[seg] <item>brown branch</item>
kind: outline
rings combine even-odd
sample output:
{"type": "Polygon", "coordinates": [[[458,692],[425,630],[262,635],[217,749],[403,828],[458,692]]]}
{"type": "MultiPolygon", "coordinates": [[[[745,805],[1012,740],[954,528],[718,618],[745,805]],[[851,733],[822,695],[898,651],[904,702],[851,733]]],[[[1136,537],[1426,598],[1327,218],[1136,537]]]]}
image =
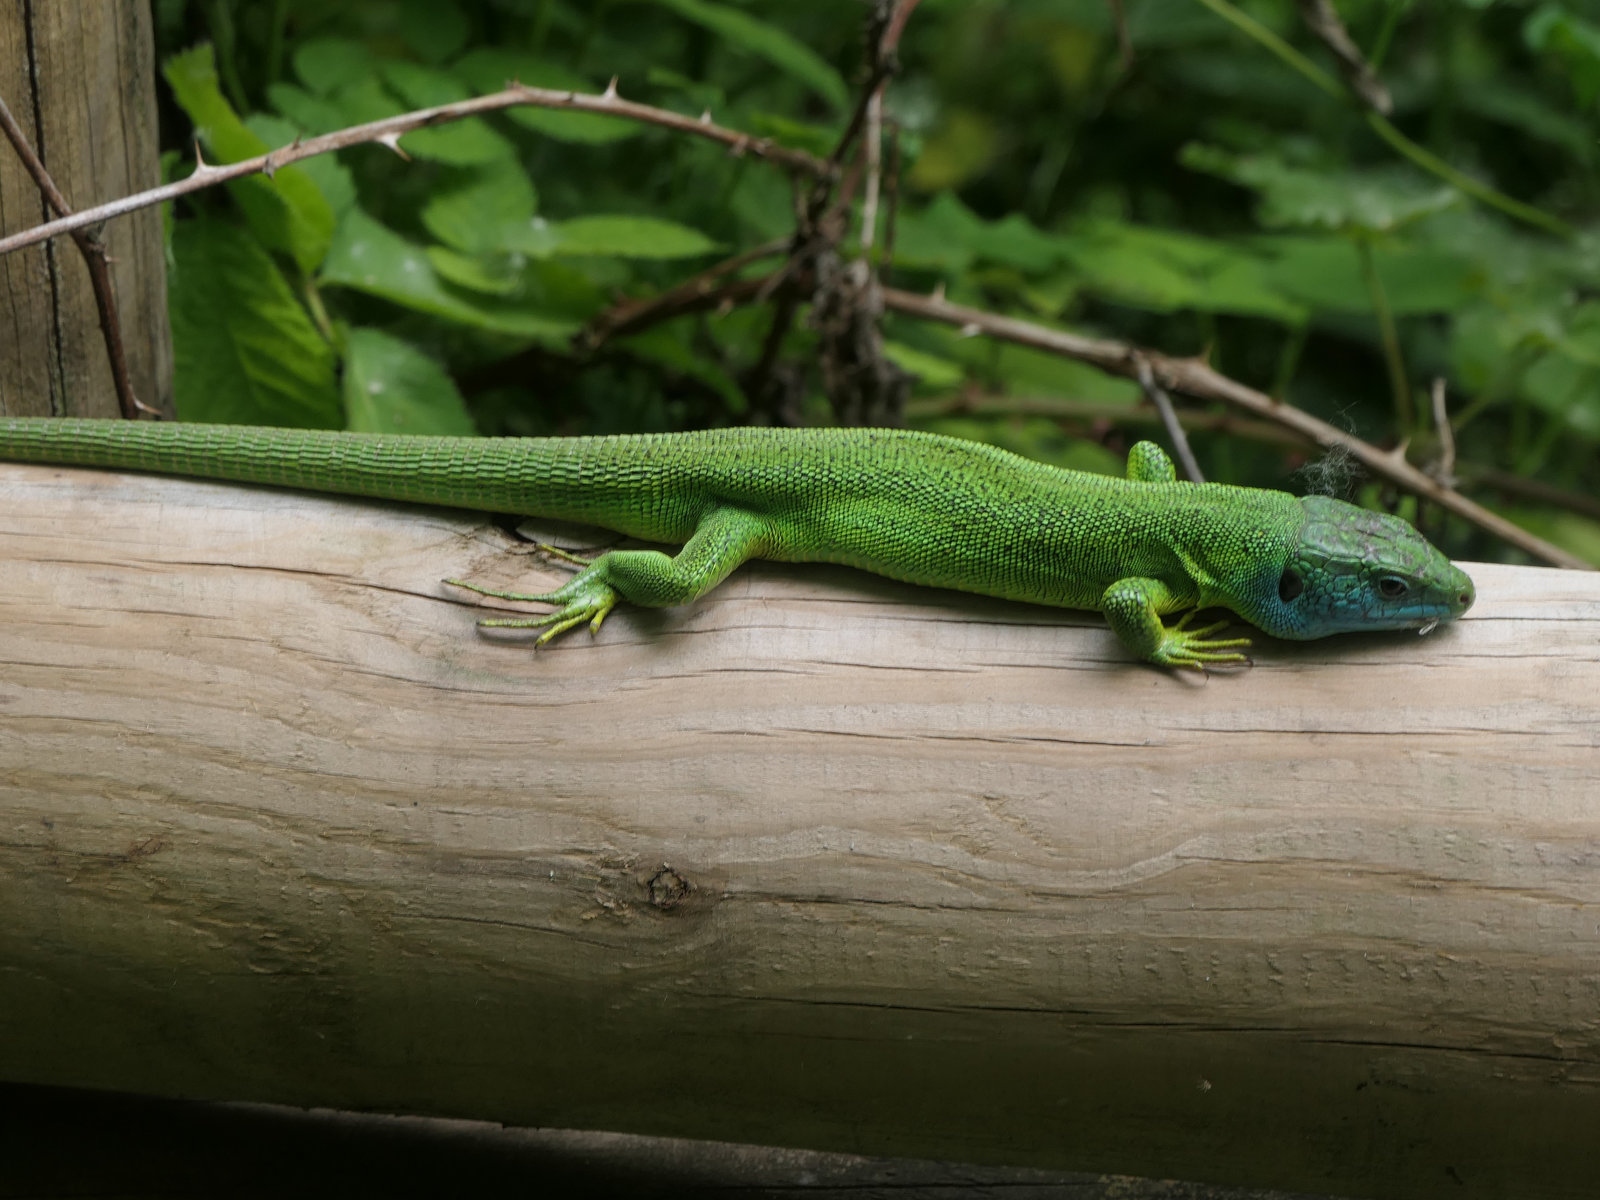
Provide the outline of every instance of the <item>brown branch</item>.
{"type": "Polygon", "coordinates": [[[302,140],[248,160],[224,165],[199,164],[188,178],[56,220],[0,240],[0,255],[240,177],[261,173],[269,177],[277,170],[307,158],[361,144],[378,143],[398,151],[398,140],[407,133],[483,113],[524,106],[571,110],[635,120],[718,142],[735,155],[751,155],[814,178],[831,179],[838,173],[835,165],[802,151],[778,145],[769,138],[759,138],[697,118],[621,99],[614,84],[601,94],[559,91],[514,84],[500,92],[403,114],[302,140]]]}
{"type": "Polygon", "coordinates": [[[887,285],[893,268],[899,201],[901,166],[902,159],[899,122],[892,120],[889,124],[890,136],[890,156],[886,191],[887,209],[882,249],[878,264],[879,284],[887,285]]]}
{"type": "Polygon", "coordinates": [[[1145,397],[1155,408],[1188,480],[1195,483],[1204,482],[1204,477],[1177,416],[1170,397],[1155,379],[1147,357],[1136,350],[1133,357],[1135,376],[1145,397]]]}
{"type": "Polygon", "coordinates": [[[1467,483],[1475,487],[1489,488],[1516,499],[1523,499],[1564,509],[1595,521],[1600,521],[1600,499],[1585,494],[1569,492],[1538,480],[1521,477],[1493,469],[1462,465],[1460,469],[1467,483]]]}
{"type": "Polygon", "coordinates": [[[1588,562],[1530,533],[1440,483],[1393,452],[1384,451],[1317,418],[1225,376],[1198,360],[1175,358],[1116,341],[1090,338],[904,291],[882,289],[886,309],[936,321],[1088,363],[1118,377],[1137,378],[1136,358],[1144,356],[1154,375],[1164,386],[1201,399],[1215,400],[1293,430],[1324,449],[1339,448],[1348,452],[1374,475],[1434,503],[1529,554],[1557,566],[1585,570],[1595,569],[1588,562]]]}
{"type": "MultiPolygon", "coordinates": [[[[98,230],[83,227],[74,231],[72,235],[88,270],[120,410],[124,419],[134,419],[142,412],[156,412],[138,400],[134,392],[122,338],[108,256],[98,230]]],[[[52,210],[60,217],[71,217],[72,209],[6,104],[0,97],[0,125],[52,210]]]]}
{"type": "Polygon", "coordinates": [[[688,312],[704,311],[693,303],[718,291],[714,286],[719,280],[765,258],[781,253],[791,245],[791,239],[784,236],[718,263],[665,292],[652,297],[623,301],[595,318],[576,336],[575,345],[581,351],[592,351],[611,338],[639,331],[652,325],[688,312]]]}
{"type": "Polygon", "coordinates": [[[1299,0],[1299,7],[1303,21],[1309,30],[1332,54],[1350,92],[1366,107],[1385,116],[1391,115],[1393,108],[1392,99],[1377,78],[1376,73],[1352,40],[1330,0],[1299,0]]]}
{"type": "Polygon", "coordinates": [[[1435,377],[1431,390],[1432,413],[1441,448],[1440,460],[1432,473],[1440,482],[1448,486],[1454,486],[1455,480],[1456,450],[1453,431],[1449,423],[1446,402],[1446,380],[1442,377],[1435,377]]]}

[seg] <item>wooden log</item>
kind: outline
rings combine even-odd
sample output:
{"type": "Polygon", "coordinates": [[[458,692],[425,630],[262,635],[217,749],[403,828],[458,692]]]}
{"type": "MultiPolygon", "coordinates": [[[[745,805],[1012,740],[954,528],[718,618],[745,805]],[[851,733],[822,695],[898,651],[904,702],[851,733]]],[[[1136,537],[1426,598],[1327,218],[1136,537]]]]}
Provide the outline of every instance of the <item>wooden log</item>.
{"type": "MultiPolygon", "coordinates": [[[[80,210],[160,184],[152,6],[145,0],[96,0],[92,3],[0,3],[0,94],[70,205],[80,210]]],[[[64,237],[0,258],[0,410],[7,415],[117,416],[116,393],[88,272],[71,237],[64,237]]],[[[160,210],[152,208],[106,225],[103,231],[133,393],[147,406],[172,412],[172,354],[166,302],[165,263],[160,210]]],[[[0,136],[0,236],[31,229],[54,216],[10,143],[0,136]]]]}
{"type": "Polygon", "coordinates": [[[558,574],[470,515],[122,474],[0,464],[0,1079],[1055,1167],[1377,1196],[1589,1196],[1600,1100],[1600,574],[1476,565],[1480,601],[1465,621],[1435,633],[1260,644],[1252,671],[1200,680],[1131,663],[1098,618],[906,587],[842,569],[753,565],[686,610],[614,613],[604,630],[540,650],[473,631],[476,608],[437,583],[447,574],[539,588],[558,574]]]}

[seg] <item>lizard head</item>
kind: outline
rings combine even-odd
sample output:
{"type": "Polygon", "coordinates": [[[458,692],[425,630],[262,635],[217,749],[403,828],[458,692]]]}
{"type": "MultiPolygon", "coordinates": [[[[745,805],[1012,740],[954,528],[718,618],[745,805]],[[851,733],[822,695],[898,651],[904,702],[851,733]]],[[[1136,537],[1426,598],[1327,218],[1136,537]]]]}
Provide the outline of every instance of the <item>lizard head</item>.
{"type": "Polygon", "coordinates": [[[1306,520],[1277,580],[1277,596],[1257,623],[1274,636],[1301,640],[1341,632],[1417,629],[1425,632],[1466,612],[1476,597],[1471,579],[1404,520],[1322,496],[1307,496],[1300,501],[1306,520]]]}

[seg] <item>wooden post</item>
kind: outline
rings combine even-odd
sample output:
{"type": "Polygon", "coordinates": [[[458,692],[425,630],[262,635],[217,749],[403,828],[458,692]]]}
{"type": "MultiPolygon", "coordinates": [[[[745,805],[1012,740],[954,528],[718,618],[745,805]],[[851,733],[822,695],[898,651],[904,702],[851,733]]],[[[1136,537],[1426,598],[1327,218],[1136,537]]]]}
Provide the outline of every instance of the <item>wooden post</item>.
{"type": "Polygon", "coordinates": [[[597,639],[580,634],[537,654],[518,637],[476,634],[476,608],[438,584],[445,574],[537,589],[558,576],[484,522],[457,514],[114,473],[0,464],[0,1079],[1143,1174],[1369,1196],[1588,1196],[1600,1077],[1600,574],[1473,566],[1481,600],[1466,621],[1434,633],[1260,644],[1252,671],[1200,680],[1131,663],[1099,619],[897,585],[842,569],[754,566],[684,611],[615,613],[597,639]]]}
{"type": "MultiPolygon", "coordinates": [[[[92,3],[0,3],[0,93],[70,205],[80,209],[158,185],[159,173],[153,37],[148,0],[96,0],[92,3]]],[[[72,238],[65,237],[0,257],[0,414],[117,416],[116,394],[88,273],[72,238]]],[[[166,305],[164,257],[160,211],[152,208],[106,225],[102,234],[109,252],[122,337],[134,393],[145,405],[171,413],[172,352],[166,305]]],[[[52,217],[38,188],[7,141],[0,139],[0,235],[31,228],[52,217]]]]}

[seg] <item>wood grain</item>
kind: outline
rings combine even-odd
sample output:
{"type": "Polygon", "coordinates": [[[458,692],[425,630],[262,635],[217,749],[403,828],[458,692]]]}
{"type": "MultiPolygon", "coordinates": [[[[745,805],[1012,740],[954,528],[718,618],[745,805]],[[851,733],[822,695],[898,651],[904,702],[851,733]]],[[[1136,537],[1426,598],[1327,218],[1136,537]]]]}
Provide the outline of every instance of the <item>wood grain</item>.
{"type": "MultiPolygon", "coordinates": [[[[92,3],[0,3],[0,91],[71,206],[80,209],[155,186],[160,183],[151,6],[143,0],[96,0],[92,3]]],[[[0,258],[0,414],[114,416],[119,412],[88,273],[71,238],[63,238],[0,258]]],[[[160,212],[153,209],[107,225],[102,232],[110,256],[123,341],[135,394],[147,405],[171,413],[172,364],[160,212]]],[[[9,145],[0,139],[0,236],[31,228],[51,218],[38,189],[9,145]]]]}
{"type": "Polygon", "coordinates": [[[535,588],[559,576],[474,516],[130,475],[4,465],[0,474],[0,1079],[1022,1164],[1379,1196],[1590,1196],[1589,1150],[1600,1121],[1600,575],[1472,566],[1481,599],[1465,621],[1435,633],[1260,644],[1252,671],[1199,681],[1131,663],[1097,618],[904,587],[846,570],[752,566],[687,610],[615,613],[604,630],[534,653],[520,637],[475,635],[477,609],[436,582],[444,574],[535,588]]]}

